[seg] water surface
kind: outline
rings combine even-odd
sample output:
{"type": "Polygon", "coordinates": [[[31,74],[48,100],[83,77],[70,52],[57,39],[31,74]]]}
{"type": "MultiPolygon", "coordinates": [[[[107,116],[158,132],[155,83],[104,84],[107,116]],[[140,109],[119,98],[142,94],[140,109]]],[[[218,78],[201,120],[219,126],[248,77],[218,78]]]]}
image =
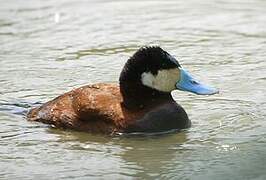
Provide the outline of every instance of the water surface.
{"type": "Polygon", "coordinates": [[[229,0],[145,1],[113,1],[105,0],[97,1],[73,0],[49,1],[33,0],[0,0],[0,154],[0,179],[86,179],[90,178],[101,179],[244,179],[266,179],[266,111],[265,91],[266,83],[266,10],[266,2],[262,0],[246,1],[229,0]],[[117,82],[122,66],[134,51],[144,45],[159,45],[176,57],[183,66],[203,81],[220,88],[220,94],[213,96],[200,96],[178,91],[173,92],[173,96],[186,110],[193,123],[192,127],[182,132],[158,136],[126,137],[109,137],[54,129],[44,124],[25,121],[25,114],[31,107],[39,105],[62,93],[82,85],[99,82],[117,82]]]}

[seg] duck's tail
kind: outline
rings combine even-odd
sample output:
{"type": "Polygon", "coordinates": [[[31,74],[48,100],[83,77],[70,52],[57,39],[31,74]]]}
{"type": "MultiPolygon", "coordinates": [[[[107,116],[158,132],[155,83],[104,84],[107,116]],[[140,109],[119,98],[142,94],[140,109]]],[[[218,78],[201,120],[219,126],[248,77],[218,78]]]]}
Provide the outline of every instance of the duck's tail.
{"type": "Polygon", "coordinates": [[[40,119],[38,115],[39,109],[39,107],[35,107],[35,108],[29,110],[29,112],[27,114],[27,120],[32,121],[38,121],[40,119]]]}

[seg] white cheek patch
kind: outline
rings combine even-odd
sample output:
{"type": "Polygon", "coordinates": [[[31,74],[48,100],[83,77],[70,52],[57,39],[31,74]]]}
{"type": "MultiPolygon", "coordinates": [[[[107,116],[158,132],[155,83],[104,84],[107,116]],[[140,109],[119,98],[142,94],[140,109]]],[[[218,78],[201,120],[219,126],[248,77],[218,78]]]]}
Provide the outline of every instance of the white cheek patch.
{"type": "Polygon", "coordinates": [[[142,73],[141,78],[142,83],[147,86],[160,91],[166,92],[170,92],[176,89],[176,84],[179,80],[180,76],[180,72],[178,68],[175,68],[171,69],[159,70],[157,75],[154,75],[150,72],[146,72],[142,73]]]}

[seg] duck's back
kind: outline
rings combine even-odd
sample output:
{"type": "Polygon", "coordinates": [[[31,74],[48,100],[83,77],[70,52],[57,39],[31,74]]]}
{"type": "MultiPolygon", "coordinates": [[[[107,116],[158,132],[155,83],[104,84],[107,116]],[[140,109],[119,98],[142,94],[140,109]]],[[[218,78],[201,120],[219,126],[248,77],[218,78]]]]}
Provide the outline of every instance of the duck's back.
{"type": "Polygon", "coordinates": [[[67,128],[90,132],[109,133],[122,129],[134,119],[138,117],[142,113],[132,113],[124,108],[123,109],[121,103],[122,99],[118,85],[114,84],[110,84],[100,83],[101,84],[89,85],[85,86],[75,89],[56,98],[46,103],[39,107],[32,109],[28,114],[27,119],[33,121],[38,121],[53,125],[57,127],[67,128]]]}

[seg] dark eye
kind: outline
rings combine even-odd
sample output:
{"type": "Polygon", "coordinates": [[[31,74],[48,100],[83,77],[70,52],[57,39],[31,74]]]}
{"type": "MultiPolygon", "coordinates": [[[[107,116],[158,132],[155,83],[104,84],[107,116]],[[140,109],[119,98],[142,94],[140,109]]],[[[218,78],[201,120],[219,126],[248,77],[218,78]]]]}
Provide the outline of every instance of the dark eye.
{"type": "Polygon", "coordinates": [[[191,80],[191,83],[196,85],[199,84],[197,81],[193,80],[191,80]]]}

